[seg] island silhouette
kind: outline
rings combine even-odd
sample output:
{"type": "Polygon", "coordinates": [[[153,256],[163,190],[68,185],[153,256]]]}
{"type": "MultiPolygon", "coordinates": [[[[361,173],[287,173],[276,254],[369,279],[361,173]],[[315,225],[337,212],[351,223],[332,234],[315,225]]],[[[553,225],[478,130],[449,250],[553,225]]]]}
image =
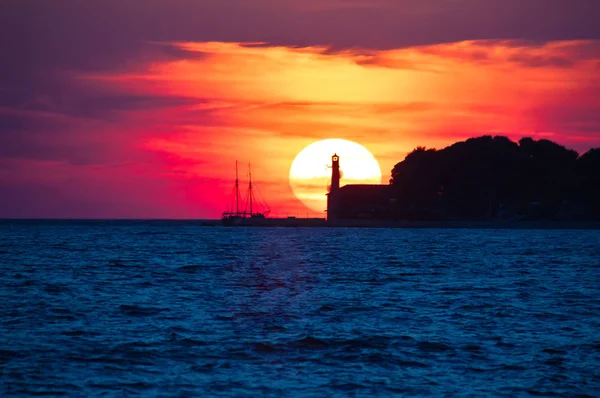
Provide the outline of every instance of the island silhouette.
{"type": "Polygon", "coordinates": [[[330,193],[329,203],[335,203],[328,211],[328,220],[333,221],[362,219],[423,221],[464,220],[493,220],[600,221],[600,148],[591,149],[580,156],[577,152],[547,139],[535,140],[527,137],[515,142],[504,136],[486,135],[455,143],[440,150],[417,147],[392,169],[389,185],[345,185],[330,193]]]}

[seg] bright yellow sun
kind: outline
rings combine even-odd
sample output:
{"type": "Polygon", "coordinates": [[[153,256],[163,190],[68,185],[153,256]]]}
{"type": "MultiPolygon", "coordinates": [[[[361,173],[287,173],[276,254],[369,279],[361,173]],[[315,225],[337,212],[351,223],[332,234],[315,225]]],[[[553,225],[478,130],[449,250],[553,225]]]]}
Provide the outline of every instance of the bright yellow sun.
{"type": "Polygon", "coordinates": [[[313,143],[302,150],[293,161],[290,171],[290,182],[294,195],[307,207],[318,212],[324,212],[326,208],[326,194],[331,178],[331,159],[334,154],[339,155],[340,168],[342,175],[340,186],[351,184],[381,184],[381,168],[374,156],[364,147],[354,142],[341,139],[327,139],[313,143]]]}

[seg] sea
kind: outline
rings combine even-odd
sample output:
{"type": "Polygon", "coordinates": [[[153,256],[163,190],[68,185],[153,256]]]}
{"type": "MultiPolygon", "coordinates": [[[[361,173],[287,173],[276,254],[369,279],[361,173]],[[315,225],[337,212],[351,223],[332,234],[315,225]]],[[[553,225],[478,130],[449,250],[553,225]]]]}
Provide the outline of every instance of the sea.
{"type": "Polygon", "coordinates": [[[600,397],[600,231],[587,230],[263,228],[207,227],[193,221],[25,221],[0,221],[0,397],[58,396],[77,397],[391,397],[399,396],[516,397],[541,396],[600,397]]]}

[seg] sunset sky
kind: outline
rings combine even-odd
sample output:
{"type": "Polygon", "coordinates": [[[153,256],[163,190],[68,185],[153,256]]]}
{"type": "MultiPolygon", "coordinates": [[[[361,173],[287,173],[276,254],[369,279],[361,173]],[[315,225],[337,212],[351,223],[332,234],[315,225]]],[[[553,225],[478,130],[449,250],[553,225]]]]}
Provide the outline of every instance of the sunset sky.
{"type": "Polygon", "coordinates": [[[600,2],[596,0],[48,0],[6,0],[0,6],[0,175],[0,217],[117,218],[218,218],[228,204],[233,182],[235,160],[252,164],[254,180],[275,215],[316,215],[293,196],[288,177],[293,159],[306,146],[320,139],[341,138],[362,144],[377,158],[386,182],[393,166],[416,146],[443,147],[463,139],[484,134],[505,135],[516,140],[524,136],[549,139],[581,152],[600,145],[600,2]]]}

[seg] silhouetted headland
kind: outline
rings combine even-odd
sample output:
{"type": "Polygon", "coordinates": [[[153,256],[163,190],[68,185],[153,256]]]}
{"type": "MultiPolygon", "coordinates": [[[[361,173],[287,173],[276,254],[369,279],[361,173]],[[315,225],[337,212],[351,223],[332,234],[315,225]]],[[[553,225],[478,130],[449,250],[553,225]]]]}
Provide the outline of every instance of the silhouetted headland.
{"type": "MultiPolygon", "coordinates": [[[[522,138],[518,143],[502,136],[483,136],[456,143],[441,150],[418,147],[393,167],[390,185],[348,185],[337,188],[333,181],[328,201],[328,213],[329,225],[388,225],[392,222],[406,225],[511,226],[507,221],[519,221],[521,225],[549,226],[558,221],[571,225],[595,225],[600,219],[600,149],[592,149],[580,156],[577,152],[545,139],[522,138]]],[[[334,155],[334,167],[339,159],[334,155]]],[[[332,172],[332,181],[337,176],[332,172]]]]}

